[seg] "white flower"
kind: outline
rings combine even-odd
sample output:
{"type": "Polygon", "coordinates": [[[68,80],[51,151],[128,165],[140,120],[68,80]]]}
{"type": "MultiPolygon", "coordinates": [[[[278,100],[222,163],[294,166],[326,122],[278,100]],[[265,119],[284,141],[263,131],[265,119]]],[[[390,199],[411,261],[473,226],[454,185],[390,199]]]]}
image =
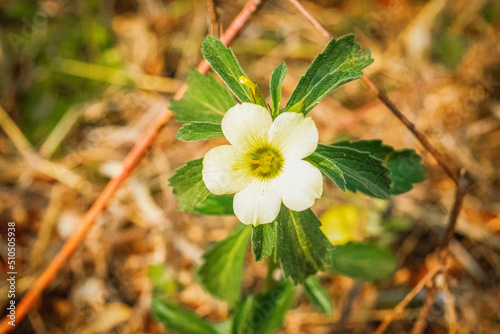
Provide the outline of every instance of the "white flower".
{"type": "Polygon", "coordinates": [[[231,145],[224,145],[213,148],[205,156],[203,162],[203,180],[209,191],[217,195],[236,193],[234,200],[234,212],[242,223],[255,225],[272,222],[278,215],[282,203],[291,210],[302,211],[312,206],[316,198],[321,197],[323,184],[321,172],[307,161],[301,160],[316,151],[318,143],[318,131],[312,119],[300,113],[284,112],[273,121],[268,111],[261,106],[244,102],[229,109],[222,120],[222,131],[231,145]]]}

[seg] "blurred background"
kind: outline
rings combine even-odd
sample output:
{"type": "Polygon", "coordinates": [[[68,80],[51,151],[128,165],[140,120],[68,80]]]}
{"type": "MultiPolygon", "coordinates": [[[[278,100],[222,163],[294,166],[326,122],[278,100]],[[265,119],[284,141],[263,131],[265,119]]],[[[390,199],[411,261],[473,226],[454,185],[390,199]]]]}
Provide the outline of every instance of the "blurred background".
{"type": "MultiPolygon", "coordinates": [[[[186,79],[187,71],[199,64],[201,41],[207,33],[220,34],[244,6],[245,1],[169,0],[126,0],[116,1],[78,0],[0,1],[0,217],[2,271],[7,272],[6,222],[17,223],[17,296],[21,295],[54,257],[111,177],[120,171],[122,161],[150,123],[169,106],[169,100],[186,79]],[[214,13],[219,19],[212,25],[214,13]]],[[[439,279],[440,288],[430,313],[426,333],[447,333],[449,328],[465,333],[500,333],[500,3],[495,0],[466,1],[316,0],[302,3],[335,37],[354,32],[363,48],[370,48],[375,61],[366,71],[375,83],[384,88],[397,106],[446,156],[450,166],[467,168],[474,181],[459,219],[456,238],[451,244],[451,270],[439,279]]],[[[181,143],[174,136],[179,126],[173,119],[161,132],[152,148],[110,203],[86,238],[28,315],[16,328],[16,333],[162,333],[165,329],[151,319],[149,304],[153,285],[187,308],[208,319],[220,322],[228,317],[227,305],[211,297],[197,284],[193,274],[205,249],[239,224],[234,217],[211,217],[177,212],[177,202],[167,181],[175,168],[224,142],[223,138],[206,142],[181,143]]],[[[333,317],[317,313],[302,296],[287,315],[282,333],[370,333],[437,260],[429,255],[442,237],[454,196],[454,184],[389,110],[385,108],[359,79],[337,90],[310,113],[318,127],[322,144],[344,139],[380,139],[397,149],[416,148],[428,170],[428,180],[415,186],[409,193],[384,201],[342,191],[328,181],[323,197],[314,207],[333,243],[369,239],[392,248],[397,258],[398,270],[390,279],[369,283],[339,276],[320,275],[335,304],[333,317]]],[[[282,92],[285,102],[314,56],[329,42],[286,0],[265,0],[231,45],[245,72],[258,83],[267,97],[270,72],[283,59],[289,67],[282,92]]],[[[388,329],[387,333],[409,332],[426,297],[423,291],[388,329]]],[[[245,264],[244,292],[260,290],[266,273],[266,264],[255,263],[250,253],[245,264]]],[[[0,305],[8,302],[5,279],[0,284],[0,305]]]]}

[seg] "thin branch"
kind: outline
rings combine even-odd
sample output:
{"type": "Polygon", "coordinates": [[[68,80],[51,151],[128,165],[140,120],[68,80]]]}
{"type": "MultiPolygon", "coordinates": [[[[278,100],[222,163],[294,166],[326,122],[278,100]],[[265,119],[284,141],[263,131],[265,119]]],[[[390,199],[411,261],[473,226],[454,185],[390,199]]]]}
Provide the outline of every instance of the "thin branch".
{"type": "Polygon", "coordinates": [[[388,326],[406,307],[413,298],[424,288],[427,283],[431,281],[436,274],[444,267],[440,262],[432,268],[418,283],[392,311],[377,328],[374,334],[382,334],[388,326]]]}
{"type": "Polygon", "coordinates": [[[453,238],[456,228],[456,224],[462,207],[463,201],[467,191],[469,184],[469,180],[467,179],[465,169],[461,169],[459,177],[455,194],[455,199],[454,204],[452,210],[450,214],[448,225],[440,245],[438,249],[442,258],[446,255],[442,253],[447,253],[448,249],[450,243],[453,238]]]}
{"type": "MultiPolygon", "coordinates": [[[[82,220],[80,229],[70,237],[48,267],[37,279],[19,304],[16,308],[16,322],[19,322],[36,302],[42,292],[52,280],[90,230],[97,217],[105,208],[107,204],[114,194],[131,174],[134,168],[142,158],[147,149],[154,141],[158,132],[166,123],[172,115],[168,109],[159,117],[157,121],[150,126],[143,136],[136,144],[124,160],[121,173],[110,181],[82,220]]],[[[262,0],[249,0],[221,38],[222,42],[227,44],[235,37],[237,33],[245,24],[250,16],[257,8],[262,0]]],[[[0,334],[5,333],[15,328],[8,324],[9,318],[5,317],[0,325],[0,334]]],[[[210,68],[201,62],[199,66],[200,72],[205,73],[210,68]]],[[[185,85],[175,94],[174,98],[180,98],[185,90],[185,85]]]]}
{"type": "Polygon", "coordinates": [[[176,91],[180,85],[180,82],[174,79],[165,77],[138,73],[133,73],[96,64],[89,63],[61,57],[56,57],[52,64],[52,69],[59,72],[69,75],[91,80],[105,82],[116,85],[125,86],[129,86],[145,90],[155,91],[168,93],[172,93],[176,91]]]}
{"type": "MultiPolygon", "coordinates": [[[[453,207],[450,213],[448,225],[442,240],[437,249],[437,253],[441,264],[445,266],[448,255],[449,245],[454,235],[459,215],[468,186],[468,180],[466,177],[464,168],[462,169],[459,178],[459,182],[456,191],[453,207]]],[[[435,284],[428,290],[428,294],[425,302],[419,314],[417,321],[412,330],[412,334],[420,334],[424,329],[429,311],[434,301],[435,295],[437,291],[437,285],[435,284]]]]}
{"type": "Polygon", "coordinates": [[[210,28],[209,30],[211,34],[219,38],[219,37],[221,33],[222,27],[219,14],[218,11],[218,1],[214,0],[208,0],[208,6],[210,11],[211,23],[210,28]]]}
{"type": "Polygon", "coordinates": [[[384,92],[380,89],[371,81],[367,75],[362,76],[363,80],[382,103],[384,103],[399,120],[413,133],[416,138],[422,145],[436,160],[446,173],[454,182],[458,186],[459,182],[458,180],[457,173],[450,168],[442,154],[432,145],[424,134],[418,130],[412,122],[392,103],[384,92]]]}
{"type": "MultiPolygon", "coordinates": [[[[448,247],[454,235],[456,226],[468,185],[468,180],[466,177],[465,170],[462,168],[456,192],[454,204],[450,213],[448,225],[443,238],[440,244],[437,248],[437,254],[439,258],[439,265],[433,268],[441,268],[445,271],[447,267],[447,263],[448,247]]],[[[431,270],[404,299],[384,320],[379,326],[374,334],[381,334],[398,314],[401,313],[406,306],[413,298],[435,275],[439,270],[435,272],[431,270]]],[[[419,318],[420,323],[416,330],[423,329],[426,321],[425,317],[429,311],[425,309],[431,306],[426,306],[428,302],[432,305],[434,296],[430,296],[420,313],[419,318]]]]}
{"type": "Polygon", "coordinates": [[[289,0],[297,9],[304,17],[306,17],[315,28],[319,32],[329,39],[332,38],[331,34],[329,33],[317,19],[308,12],[298,0],[289,0]]]}
{"type": "Polygon", "coordinates": [[[419,313],[417,320],[413,326],[411,334],[418,334],[422,333],[422,332],[425,327],[428,314],[434,302],[437,289],[436,285],[433,285],[431,288],[427,289],[427,293],[425,301],[423,306],[419,313]]]}
{"type": "Polygon", "coordinates": [[[6,111],[0,106],[0,126],[12,142],[16,148],[23,156],[27,154],[32,152],[32,148],[30,143],[18,127],[12,120],[6,111]]]}
{"type": "Polygon", "coordinates": [[[78,175],[64,167],[63,166],[48,160],[44,159],[34,152],[33,148],[18,126],[14,123],[6,111],[0,106],[0,126],[19,152],[23,157],[27,166],[31,169],[50,177],[70,187],[71,188],[84,193],[88,191],[91,187],[90,183],[84,180],[78,175]]]}

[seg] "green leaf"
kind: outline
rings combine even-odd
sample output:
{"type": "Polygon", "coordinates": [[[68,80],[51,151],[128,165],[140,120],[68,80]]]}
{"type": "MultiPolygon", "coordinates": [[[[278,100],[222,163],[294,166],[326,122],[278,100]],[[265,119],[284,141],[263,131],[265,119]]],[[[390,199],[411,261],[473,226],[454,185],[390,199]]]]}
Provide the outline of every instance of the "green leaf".
{"type": "Polygon", "coordinates": [[[450,31],[440,31],[433,35],[433,39],[431,47],[433,59],[436,59],[445,65],[448,69],[454,69],[459,66],[462,60],[464,54],[467,50],[467,40],[462,34],[458,34],[450,31]]]}
{"type": "Polygon", "coordinates": [[[383,164],[390,170],[390,178],[392,182],[390,190],[391,194],[400,194],[408,191],[413,188],[412,184],[422,182],[426,179],[426,169],[421,163],[421,158],[413,149],[394,150],[393,147],[383,144],[381,140],[362,140],[352,142],[344,141],[333,144],[333,146],[342,147],[346,147],[369,153],[373,156],[383,161],[383,164]]]}
{"type": "Polygon", "coordinates": [[[192,312],[180,307],[156,298],[152,298],[151,305],[153,320],[163,323],[167,330],[182,334],[198,334],[200,333],[213,334],[219,333],[213,329],[209,323],[196,315],[192,312]]]}
{"type": "Polygon", "coordinates": [[[330,161],[342,170],[345,180],[345,185],[348,190],[355,192],[358,190],[368,195],[379,198],[388,198],[390,193],[390,182],[388,169],[383,166],[381,160],[373,157],[368,152],[363,152],[347,147],[318,145],[317,149],[313,154],[314,157],[325,159],[330,161]]]}
{"type": "Polygon", "coordinates": [[[359,140],[351,142],[347,140],[338,142],[332,144],[332,146],[337,146],[348,147],[360,151],[365,152],[369,152],[372,156],[377,158],[383,161],[387,156],[387,155],[391,154],[394,150],[391,146],[386,145],[382,143],[382,140],[376,139],[374,140],[359,140]]]}
{"type": "Polygon", "coordinates": [[[231,49],[227,47],[218,39],[215,36],[207,35],[202,44],[202,49],[201,51],[204,57],[210,64],[212,68],[222,79],[235,95],[241,102],[251,102],[251,96],[248,88],[240,82],[240,77],[243,76],[248,77],[243,71],[231,49]]]}
{"type": "Polygon", "coordinates": [[[328,270],[347,276],[354,278],[360,278],[366,280],[373,280],[386,278],[392,274],[396,268],[396,260],[391,251],[378,245],[355,242],[351,242],[344,245],[338,245],[330,249],[330,254],[329,258],[330,262],[327,266],[328,270]]]}
{"type": "MultiPolygon", "coordinates": [[[[487,22],[493,25],[499,18],[500,20],[500,3],[499,5],[497,1],[492,0],[487,2],[482,6],[480,13],[481,13],[481,17],[487,22]]],[[[27,16],[32,16],[35,14],[31,14],[29,15],[24,15],[27,16]]],[[[4,8],[4,13],[5,11],[5,6],[4,8]]]]}
{"type": "Polygon", "coordinates": [[[318,154],[314,154],[304,159],[311,163],[315,166],[326,176],[331,180],[337,184],[341,189],[345,191],[345,187],[346,188],[344,175],[342,171],[333,161],[328,159],[325,157],[318,154]]]}
{"type": "Polygon", "coordinates": [[[181,99],[177,100],[172,100],[171,104],[169,108],[176,117],[176,121],[182,123],[188,123],[194,121],[220,123],[226,111],[237,103],[231,96],[229,92],[216,81],[213,75],[209,74],[206,76],[196,71],[189,71],[187,81],[187,90],[181,99]]]}
{"type": "Polygon", "coordinates": [[[332,39],[323,52],[316,57],[304,75],[300,80],[289,100],[286,109],[288,110],[298,103],[303,103],[303,112],[306,114],[334,89],[350,81],[357,79],[363,75],[362,70],[373,62],[369,49],[361,51],[359,44],[355,42],[353,34],[348,34],[336,40],[332,39]]]}
{"type": "Polygon", "coordinates": [[[148,276],[152,285],[153,289],[153,295],[158,296],[166,295],[171,295],[175,293],[177,289],[177,284],[174,279],[170,277],[163,264],[157,264],[153,265],[148,265],[148,276]]]}
{"type": "Polygon", "coordinates": [[[382,226],[386,231],[391,232],[406,232],[411,230],[414,226],[414,224],[410,218],[406,216],[392,216],[385,219],[382,222],[382,226]]]}
{"type": "Polygon", "coordinates": [[[275,118],[279,114],[280,108],[281,97],[283,81],[287,72],[287,67],[285,62],[283,61],[274,69],[270,79],[270,93],[272,108],[272,113],[275,118]]]}
{"type": "Polygon", "coordinates": [[[233,311],[233,322],[231,330],[231,334],[249,334],[254,332],[250,326],[249,328],[248,322],[252,319],[253,313],[256,307],[256,295],[250,295],[244,300],[239,302],[236,306],[233,311]]]}
{"type": "Polygon", "coordinates": [[[281,264],[285,278],[290,276],[295,283],[299,283],[303,281],[310,275],[323,268],[323,263],[328,253],[328,249],[331,245],[326,237],[320,229],[321,223],[314,213],[309,209],[299,212],[292,211],[283,206],[276,220],[277,224],[277,234],[276,255],[281,264]]]}
{"type": "Polygon", "coordinates": [[[390,156],[387,162],[387,168],[390,170],[392,183],[391,192],[393,194],[401,194],[409,191],[413,188],[413,184],[423,182],[426,178],[426,168],[421,163],[421,157],[412,149],[397,150],[390,156]]]}
{"type": "Polygon", "coordinates": [[[185,124],[177,131],[176,138],[182,141],[188,142],[193,141],[210,139],[224,137],[220,123],[204,122],[199,122],[195,121],[190,123],[185,124]]]}
{"type": "Polygon", "coordinates": [[[173,193],[177,195],[179,203],[179,211],[193,211],[197,205],[203,201],[210,193],[206,187],[202,179],[203,158],[199,158],[199,159],[187,161],[185,165],[176,169],[174,175],[169,180],[169,184],[173,189],[173,193]]]}
{"type": "Polygon", "coordinates": [[[231,330],[232,326],[232,319],[228,319],[228,320],[218,322],[213,324],[213,328],[220,334],[229,334],[231,330]]]}
{"type": "Polygon", "coordinates": [[[281,281],[280,284],[268,293],[258,296],[250,295],[246,300],[242,302],[236,307],[231,334],[269,334],[274,333],[282,326],[286,312],[289,310],[293,303],[295,289],[292,283],[288,281],[281,281]]]}
{"type": "Polygon", "coordinates": [[[305,291],[306,296],[311,304],[318,308],[321,312],[327,315],[333,315],[333,308],[332,299],[330,295],[323,286],[320,281],[316,276],[312,275],[305,280],[303,284],[305,291]]]}
{"type": "Polygon", "coordinates": [[[254,256],[255,261],[261,261],[266,259],[271,255],[273,250],[276,243],[275,226],[275,222],[272,223],[259,225],[252,228],[252,234],[251,238],[252,246],[252,252],[254,256]]]}
{"type": "Polygon", "coordinates": [[[216,297],[226,301],[231,305],[239,300],[241,292],[241,285],[243,277],[243,269],[246,251],[251,231],[251,226],[241,226],[223,240],[218,242],[207,252],[203,256],[204,261],[198,272],[199,280],[206,290],[216,297]]]}
{"type": "Polygon", "coordinates": [[[286,107],[285,110],[285,111],[290,112],[303,113],[304,111],[304,105],[305,101],[306,100],[302,99],[301,100],[297,102],[297,103],[290,107],[286,107]]]}
{"type": "Polygon", "coordinates": [[[225,195],[216,195],[210,194],[204,201],[198,204],[194,210],[195,212],[206,215],[234,215],[233,206],[233,196],[225,195]]]}

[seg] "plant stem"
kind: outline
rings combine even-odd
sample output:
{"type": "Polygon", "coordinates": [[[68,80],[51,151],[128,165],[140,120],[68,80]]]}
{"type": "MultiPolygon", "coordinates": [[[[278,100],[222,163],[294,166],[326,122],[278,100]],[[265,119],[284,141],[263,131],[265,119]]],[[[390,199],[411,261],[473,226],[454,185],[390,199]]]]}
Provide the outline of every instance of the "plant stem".
{"type": "Polygon", "coordinates": [[[275,251],[274,249],[272,253],[269,257],[267,261],[267,267],[266,286],[266,293],[270,292],[274,287],[274,284],[273,273],[276,268],[276,263],[274,259],[275,255],[275,251]]]}

